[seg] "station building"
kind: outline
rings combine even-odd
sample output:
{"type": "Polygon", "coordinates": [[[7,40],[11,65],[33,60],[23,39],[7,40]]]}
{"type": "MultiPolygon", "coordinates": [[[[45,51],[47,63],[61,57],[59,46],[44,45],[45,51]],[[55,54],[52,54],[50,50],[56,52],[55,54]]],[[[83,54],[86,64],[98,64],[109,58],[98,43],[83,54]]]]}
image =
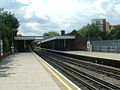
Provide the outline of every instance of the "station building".
{"type": "Polygon", "coordinates": [[[77,31],[73,30],[71,33],[65,34],[65,31],[61,31],[61,36],[57,36],[53,37],[43,40],[39,43],[40,47],[49,49],[60,50],[87,50],[87,41],[91,41],[102,40],[99,38],[95,38],[89,37],[83,38],[79,35],[77,31]]]}

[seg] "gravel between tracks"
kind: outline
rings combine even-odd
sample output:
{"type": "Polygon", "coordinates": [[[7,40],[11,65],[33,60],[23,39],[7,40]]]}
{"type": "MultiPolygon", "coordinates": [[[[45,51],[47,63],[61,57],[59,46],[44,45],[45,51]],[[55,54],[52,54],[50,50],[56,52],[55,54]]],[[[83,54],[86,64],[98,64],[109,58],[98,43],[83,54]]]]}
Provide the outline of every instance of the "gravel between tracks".
{"type": "Polygon", "coordinates": [[[76,66],[71,64],[69,64],[65,62],[66,64],[76,68],[89,74],[94,75],[94,76],[99,78],[100,79],[104,80],[110,83],[120,86],[120,80],[115,79],[105,75],[98,73],[94,71],[92,71],[88,69],[81,67],[76,66]]]}

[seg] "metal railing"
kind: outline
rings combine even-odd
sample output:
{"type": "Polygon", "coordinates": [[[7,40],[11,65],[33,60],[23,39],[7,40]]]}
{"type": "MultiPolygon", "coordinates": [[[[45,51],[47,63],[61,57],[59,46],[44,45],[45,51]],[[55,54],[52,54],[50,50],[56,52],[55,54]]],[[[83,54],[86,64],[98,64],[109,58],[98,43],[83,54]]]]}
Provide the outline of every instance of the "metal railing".
{"type": "Polygon", "coordinates": [[[120,53],[120,40],[106,40],[102,41],[88,41],[90,42],[90,46],[92,46],[87,48],[91,48],[91,51],[100,52],[109,52],[116,53],[120,53]]]}

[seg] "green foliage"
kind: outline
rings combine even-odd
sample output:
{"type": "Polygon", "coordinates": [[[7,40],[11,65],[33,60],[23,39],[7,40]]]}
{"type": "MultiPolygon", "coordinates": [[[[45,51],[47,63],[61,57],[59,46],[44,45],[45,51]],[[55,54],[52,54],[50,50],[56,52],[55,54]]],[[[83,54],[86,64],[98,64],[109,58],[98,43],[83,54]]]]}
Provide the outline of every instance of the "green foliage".
{"type": "Polygon", "coordinates": [[[106,39],[106,35],[108,33],[103,31],[103,32],[100,31],[98,26],[94,24],[90,24],[92,25],[88,24],[85,26],[82,27],[84,28],[79,29],[78,32],[81,36],[82,37],[100,37],[104,40],[106,39]]]}
{"type": "Polygon", "coordinates": [[[0,8],[0,30],[2,33],[3,47],[3,51],[6,52],[10,50],[10,48],[12,41],[11,43],[12,39],[12,33],[13,31],[15,36],[17,33],[17,29],[19,26],[19,22],[15,16],[13,15],[15,14],[11,14],[11,12],[6,11],[2,8],[0,8]]]}
{"type": "Polygon", "coordinates": [[[45,33],[43,35],[44,37],[48,37],[59,36],[59,34],[58,33],[54,31],[49,31],[51,32],[45,33]]]}
{"type": "Polygon", "coordinates": [[[90,24],[85,25],[87,26],[83,26],[83,28],[79,29],[78,32],[81,36],[82,37],[99,37],[99,33],[100,33],[99,27],[93,24],[90,25],[90,24]]]}
{"type": "Polygon", "coordinates": [[[22,34],[17,34],[17,36],[22,36],[22,34]]]}
{"type": "Polygon", "coordinates": [[[112,40],[120,39],[120,28],[115,28],[111,30],[112,31],[107,34],[107,39],[112,40]]]}
{"type": "Polygon", "coordinates": [[[8,52],[9,51],[10,51],[9,41],[8,38],[4,38],[3,43],[4,46],[3,47],[4,53],[8,52]]]}
{"type": "MultiPolygon", "coordinates": [[[[4,9],[2,7],[0,10],[0,24],[4,24],[5,26],[9,28],[9,34],[10,32],[11,31],[16,30],[19,26],[19,22],[15,16],[13,16],[15,15],[10,13],[12,12],[4,11],[4,9]]],[[[16,31],[16,33],[17,33],[17,32],[16,31]]]]}
{"type": "Polygon", "coordinates": [[[104,40],[108,39],[107,38],[107,32],[105,31],[103,31],[99,33],[99,37],[100,37],[104,40]]]}

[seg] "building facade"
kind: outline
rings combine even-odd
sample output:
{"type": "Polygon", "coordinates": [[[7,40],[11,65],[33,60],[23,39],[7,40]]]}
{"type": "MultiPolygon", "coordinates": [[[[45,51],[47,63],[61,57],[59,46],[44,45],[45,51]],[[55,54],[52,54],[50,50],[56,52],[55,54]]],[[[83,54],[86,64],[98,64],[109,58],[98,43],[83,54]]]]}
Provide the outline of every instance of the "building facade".
{"type": "Polygon", "coordinates": [[[109,32],[111,30],[110,25],[110,23],[108,22],[106,22],[106,31],[109,32]]]}
{"type": "Polygon", "coordinates": [[[92,19],[91,23],[97,25],[99,27],[100,31],[106,31],[106,19],[92,19]]]}
{"type": "Polygon", "coordinates": [[[92,19],[91,22],[91,24],[94,24],[98,26],[100,30],[101,31],[105,31],[109,32],[114,28],[120,28],[120,25],[110,25],[110,23],[105,20],[107,19],[92,19]]]}
{"type": "Polygon", "coordinates": [[[110,25],[110,29],[112,30],[114,28],[120,28],[120,25],[110,25]]]}

